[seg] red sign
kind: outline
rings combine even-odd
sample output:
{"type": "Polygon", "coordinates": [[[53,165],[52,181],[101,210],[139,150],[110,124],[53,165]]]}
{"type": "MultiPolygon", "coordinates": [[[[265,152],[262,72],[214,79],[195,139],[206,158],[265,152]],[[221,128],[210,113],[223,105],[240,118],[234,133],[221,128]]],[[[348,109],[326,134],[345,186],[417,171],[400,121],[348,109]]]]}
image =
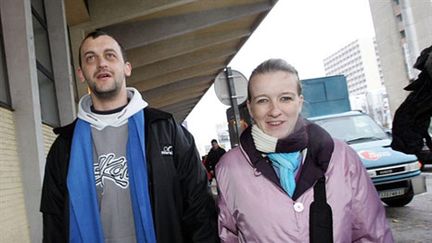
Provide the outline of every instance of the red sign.
{"type": "Polygon", "coordinates": [[[381,156],[377,153],[370,151],[360,151],[358,152],[359,156],[363,159],[370,160],[376,160],[380,159],[381,156]]]}

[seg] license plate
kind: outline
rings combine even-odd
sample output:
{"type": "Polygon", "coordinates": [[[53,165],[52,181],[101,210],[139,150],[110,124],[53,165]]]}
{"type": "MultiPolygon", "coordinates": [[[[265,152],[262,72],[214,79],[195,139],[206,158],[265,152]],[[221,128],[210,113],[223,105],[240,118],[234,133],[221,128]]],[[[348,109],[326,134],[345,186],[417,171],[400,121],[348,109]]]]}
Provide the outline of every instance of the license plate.
{"type": "Polygon", "coordinates": [[[387,198],[403,195],[405,194],[405,189],[403,188],[399,189],[389,190],[384,191],[380,191],[379,194],[380,198],[383,199],[383,198],[387,198]]]}

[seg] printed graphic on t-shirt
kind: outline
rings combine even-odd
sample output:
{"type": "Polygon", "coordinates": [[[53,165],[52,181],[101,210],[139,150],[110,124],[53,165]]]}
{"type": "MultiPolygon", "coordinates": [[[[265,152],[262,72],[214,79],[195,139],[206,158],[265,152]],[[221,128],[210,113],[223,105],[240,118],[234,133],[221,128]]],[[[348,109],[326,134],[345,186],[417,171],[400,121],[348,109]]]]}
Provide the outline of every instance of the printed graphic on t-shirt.
{"type": "Polygon", "coordinates": [[[103,187],[105,183],[105,179],[112,180],[115,184],[124,189],[128,187],[129,177],[128,178],[127,159],[123,156],[117,158],[113,152],[108,154],[99,156],[98,162],[95,162],[94,167],[96,183],[96,186],[101,186],[103,187]]]}

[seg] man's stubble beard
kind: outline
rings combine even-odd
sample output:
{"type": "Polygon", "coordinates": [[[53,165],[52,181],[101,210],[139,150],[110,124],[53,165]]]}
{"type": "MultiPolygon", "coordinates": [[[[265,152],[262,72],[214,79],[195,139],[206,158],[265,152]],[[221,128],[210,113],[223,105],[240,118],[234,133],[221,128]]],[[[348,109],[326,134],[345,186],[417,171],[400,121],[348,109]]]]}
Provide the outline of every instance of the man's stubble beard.
{"type": "Polygon", "coordinates": [[[122,81],[117,81],[119,80],[114,79],[114,82],[112,86],[107,90],[102,90],[97,87],[97,83],[95,82],[87,82],[91,91],[98,99],[105,100],[111,100],[117,96],[120,92],[121,91],[122,81]]]}
{"type": "Polygon", "coordinates": [[[101,90],[101,91],[96,87],[95,87],[96,85],[90,88],[90,89],[94,95],[98,98],[102,100],[110,100],[117,96],[120,91],[120,87],[116,86],[118,85],[116,83],[115,85],[112,89],[106,90],[101,90]]]}

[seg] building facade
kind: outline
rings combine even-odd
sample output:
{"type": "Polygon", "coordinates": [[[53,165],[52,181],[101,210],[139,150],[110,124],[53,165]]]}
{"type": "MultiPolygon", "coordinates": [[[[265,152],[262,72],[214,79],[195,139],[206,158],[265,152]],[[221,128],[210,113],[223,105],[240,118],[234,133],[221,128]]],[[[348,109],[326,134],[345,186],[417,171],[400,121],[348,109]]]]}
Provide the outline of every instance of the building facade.
{"type": "Polygon", "coordinates": [[[414,79],[419,72],[412,68],[416,59],[423,49],[432,45],[432,1],[428,0],[387,0],[383,1],[369,0],[370,7],[374,25],[379,56],[385,84],[388,94],[391,113],[393,114],[409,93],[402,89],[409,84],[410,80],[414,79]]]}
{"type": "Polygon", "coordinates": [[[372,39],[358,39],[350,43],[327,57],[323,60],[326,76],[341,75],[345,75],[352,109],[360,109],[370,114],[373,118],[387,128],[391,120],[389,110],[386,90],[384,86],[384,82],[380,66],[380,61],[377,54],[376,41],[372,39]]]}
{"type": "Polygon", "coordinates": [[[2,218],[0,222],[0,242],[41,242],[42,228],[42,219],[39,211],[41,187],[46,154],[55,137],[52,131],[52,127],[70,123],[75,115],[75,106],[71,66],[68,45],[67,31],[63,1],[51,0],[18,0],[14,1],[2,0],[0,4],[0,19],[1,23],[0,34],[0,144],[0,214],[2,218]]]}

